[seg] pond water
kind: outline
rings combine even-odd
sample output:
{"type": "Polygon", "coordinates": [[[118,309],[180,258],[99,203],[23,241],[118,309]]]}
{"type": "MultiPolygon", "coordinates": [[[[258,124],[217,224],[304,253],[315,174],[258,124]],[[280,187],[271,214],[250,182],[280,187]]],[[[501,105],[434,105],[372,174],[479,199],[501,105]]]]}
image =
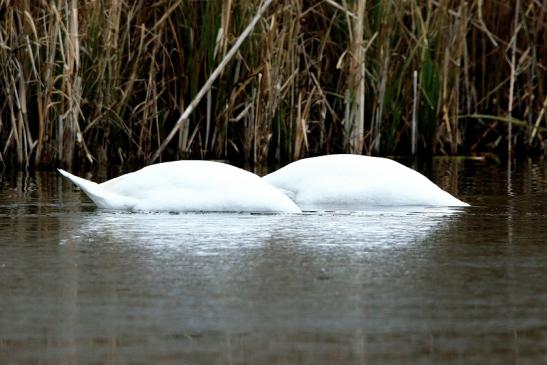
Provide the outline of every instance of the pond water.
{"type": "Polygon", "coordinates": [[[438,159],[419,169],[443,188],[474,205],[467,209],[379,209],[363,211],[307,212],[301,215],[202,214],[152,214],[120,213],[97,210],[87,198],[56,173],[3,173],[0,187],[0,363],[107,363],[268,364],[392,364],[415,363],[471,364],[500,363],[538,364],[547,361],[547,168],[545,161],[513,163],[512,168],[483,161],[438,159]]]}

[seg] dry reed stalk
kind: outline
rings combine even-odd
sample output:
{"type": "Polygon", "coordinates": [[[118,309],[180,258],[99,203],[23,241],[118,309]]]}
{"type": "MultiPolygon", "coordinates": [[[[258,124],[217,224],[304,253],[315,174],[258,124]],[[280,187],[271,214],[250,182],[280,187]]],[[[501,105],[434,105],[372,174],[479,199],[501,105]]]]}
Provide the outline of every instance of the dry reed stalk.
{"type": "MultiPolygon", "coordinates": [[[[121,93],[121,97],[115,107],[115,110],[118,115],[122,110],[127,104],[128,100],[132,94],[137,80],[137,75],[141,64],[140,60],[142,59],[144,51],[147,30],[144,24],[138,27],[140,30],[136,55],[132,56],[132,63],[131,72],[127,82],[123,87],[123,91],[121,93]]],[[[107,42],[115,36],[113,33],[118,27],[114,26],[119,23],[114,21],[111,26],[115,27],[108,33],[107,42]]],[[[109,46],[113,52],[117,52],[117,49],[112,49],[112,48],[117,42],[109,46]]],[[[119,19],[120,15],[118,10],[117,15],[114,19],[119,19]]]]}
{"type": "Polygon", "coordinates": [[[293,156],[293,160],[297,160],[301,158],[303,148],[306,152],[309,148],[308,137],[307,137],[309,117],[313,98],[315,93],[314,87],[308,94],[303,109],[302,108],[302,93],[299,94],[298,105],[298,110],[296,122],[297,123],[295,133],[295,142],[293,156]]]}
{"type": "Polygon", "coordinates": [[[542,119],[545,114],[545,110],[547,109],[547,97],[545,97],[542,108],[541,108],[537,118],[534,124],[534,126],[529,138],[528,143],[528,145],[531,145],[533,140],[536,136],[542,119]]]}
{"type": "Polygon", "coordinates": [[[384,105],[386,88],[387,78],[388,80],[389,62],[390,59],[389,54],[389,48],[387,52],[381,52],[382,55],[384,53],[382,66],[380,72],[377,101],[376,111],[375,130],[375,135],[373,145],[373,149],[376,154],[380,154],[381,136],[382,120],[384,105]]]}
{"type": "Polygon", "coordinates": [[[277,53],[277,40],[273,39],[277,34],[277,14],[274,12],[271,17],[269,24],[264,20],[261,24],[263,29],[261,33],[263,35],[261,41],[262,45],[260,59],[262,61],[257,71],[257,90],[255,102],[255,111],[253,125],[253,150],[252,161],[256,164],[264,166],[267,159],[269,141],[271,137],[270,128],[270,122],[273,117],[274,110],[278,102],[278,96],[274,86],[272,84],[272,78],[277,77],[277,66],[279,65],[274,58],[274,54],[277,53]]]}
{"type": "Polygon", "coordinates": [[[150,160],[151,163],[155,162],[159,157],[168,144],[176,134],[181,124],[187,121],[188,117],[192,112],[203,96],[209,90],[213,83],[236,53],[244,41],[254,28],[257,23],[262,17],[272,2],[274,0],[265,0],[257,12],[255,16],[244,31],[240,36],[221,62],[211,74],[206,82],[180,117],[176,122],[174,127],[152,156],[150,160]]]}
{"type": "Polygon", "coordinates": [[[65,34],[64,42],[66,59],[65,64],[65,78],[63,81],[65,87],[64,89],[68,104],[65,116],[67,123],[63,132],[63,139],[68,132],[68,139],[64,145],[64,161],[67,166],[71,166],[74,159],[75,143],[81,144],[85,152],[85,157],[92,163],[93,159],[86,146],[79,124],[79,117],[81,114],[81,79],[79,75],[80,63],[80,47],[79,36],[78,13],[78,4],[76,0],[72,0],[70,6],[65,2],[65,6],[67,13],[67,25],[64,30],[65,34]]]}
{"type": "MultiPolygon", "coordinates": [[[[9,111],[8,118],[9,118],[11,127],[7,136],[2,154],[5,155],[13,143],[16,154],[17,163],[21,165],[24,161],[22,139],[20,128],[17,118],[17,101],[16,103],[17,92],[15,78],[18,73],[21,76],[17,66],[19,61],[8,56],[8,52],[15,51],[11,45],[14,41],[10,34],[3,35],[4,28],[0,34],[2,38],[3,49],[2,66],[7,69],[2,73],[4,96],[3,108],[9,111]]],[[[4,14],[3,25],[5,30],[15,28],[16,18],[15,12],[11,9],[4,14]]],[[[7,125],[3,129],[8,130],[7,125]]]]}
{"type": "MultiPolygon", "coordinates": [[[[247,133],[244,133],[242,150],[243,152],[243,161],[248,162],[253,150],[253,142],[255,138],[255,128],[256,116],[255,118],[256,110],[256,102],[249,102],[249,113],[245,116],[244,121],[244,129],[247,133]]],[[[251,95],[250,99],[255,101],[257,100],[256,96],[258,92],[257,87],[252,87],[251,95]]]]}
{"type": "Polygon", "coordinates": [[[464,95],[465,97],[465,114],[472,114],[472,109],[476,99],[476,90],[471,82],[469,69],[470,67],[468,45],[465,41],[463,60],[464,81],[465,89],[464,95]]]}
{"type": "Polygon", "coordinates": [[[32,151],[36,145],[31,135],[28,117],[28,112],[27,99],[26,76],[20,64],[19,66],[20,70],[20,74],[18,78],[18,91],[16,95],[16,100],[18,103],[18,117],[20,132],[22,136],[25,165],[28,169],[30,158],[32,151]]]}
{"type": "Polygon", "coordinates": [[[220,54],[222,58],[225,56],[228,45],[229,40],[227,35],[230,28],[231,21],[232,15],[232,6],[233,0],[226,0],[222,2],[221,19],[221,27],[219,31],[218,43],[215,47],[215,54],[220,54]]]}
{"type": "Polygon", "coordinates": [[[358,154],[362,153],[364,146],[365,89],[365,54],[363,46],[364,40],[364,23],[366,0],[355,0],[353,11],[346,11],[346,14],[355,13],[355,20],[351,21],[348,16],[348,24],[350,36],[350,52],[349,75],[348,80],[349,110],[346,129],[349,152],[358,154]]]}
{"type": "MultiPolygon", "coordinates": [[[[38,31],[34,20],[27,7],[26,9],[25,7],[24,14],[25,23],[31,28],[32,42],[29,35],[25,36],[28,55],[31,65],[31,78],[30,75],[27,82],[30,83],[30,79],[39,80],[40,76],[38,69],[39,65],[37,65],[38,58],[34,51],[33,47],[39,43],[38,31]]],[[[33,148],[36,147],[35,152],[35,164],[39,163],[41,156],[42,146],[44,142],[44,138],[47,122],[43,113],[43,101],[38,95],[37,99],[38,125],[38,135],[37,139],[34,143],[33,148]]],[[[29,130],[29,138],[32,138],[30,132],[30,127],[29,130]]],[[[30,161],[26,161],[28,166],[30,161]]]]}
{"type": "Polygon", "coordinates": [[[417,87],[418,81],[418,72],[415,70],[413,73],[413,93],[412,114],[411,137],[411,154],[416,156],[417,138],[417,102],[418,94],[417,96],[418,85],[417,87]]]}
{"type": "MultiPolygon", "coordinates": [[[[508,103],[508,114],[509,118],[512,118],[513,110],[513,106],[514,90],[516,74],[516,48],[517,38],[519,30],[519,22],[520,0],[516,0],[516,4],[514,12],[513,34],[512,39],[510,43],[511,49],[510,72],[509,100],[508,103]]],[[[510,122],[508,125],[508,132],[507,137],[508,141],[507,148],[507,152],[510,160],[512,156],[512,126],[510,122]]]]}
{"type": "Polygon", "coordinates": [[[259,133],[258,131],[259,127],[261,110],[261,102],[262,80],[262,73],[259,72],[257,76],[258,80],[257,81],[257,91],[255,101],[255,111],[253,121],[253,129],[252,127],[253,135],[252,148],[253,152],[252,156],[252,160],[255,161],[257,160],[258,137],[259,133]]]}
{"type": "Polygon", "coordinates": [[[268,52],[271,57],[272,71],[271,81],[273,89],[271,94],[273,101],[270,105],[269,116],[276,121],[271,130],[277,135],[274,146],[275,150],[274,156],[277,161],[281,161],[281,156],[293,156],[295,148],[296,133],[294,126],[300,119],[294,116],[295,109],[301,105],[296,101],[295,96],[301,92],[299,87],[301,71],[298,65],[300,55],[304,54],[302,41],[301,26],[299,21],[294,22],[290,19],[300,19],[304,17],[301,0],[289,0],[286,7],[280,7],[276,15],[277,23],[277,29],[272,29],[273,33],[268,37],[271,50],[268,52]],[[280,108],[288,110],[288,115],[284,116],[279,112],[280,108]]]}
{"type": "MultiPolygon", "coordinates": [[[[295,113],[300,104],[297,98],[301,90],[300,88],[303,82],[302,77],[303,75],[299,66],[299,60],[302,49],[302,43],[303,31],[301,22],[290,22],[287,18],[284,21],[284,31],[282,31],[286,36],[279,54],[283,54],[283,49],[287,49],[287,53],[284,58],[280,68],[286,70],[285,78],[281,81],[279,98],[282,100],[287,100],[284,106],[288,111],[288,121],[283,121],[283,116],[279,117],[278,129],[279,133],[277,160],[281,160],[281,155],[290,156],[294,155],[294,148],[295,130],[291,127],[295,126],[299,118],[295,113]],[[286,141],[281,141],[283,131],[286,141]],[[283,144],[285,148],[283,152],[282,149],[283,144]]],[[[298,0],[292,0],[294,15],[297,19],[301,19],[304,15],[302,1],[298,0]]]]}
{"type": "Polygon", "coordinates": [[[450,28],[454,30],[446,33],[446,44],[442,64],[443,69],[442,74],[442,89],[441,96],[438,107],[443,123],[437,133],[440,141],[446,140],[450,147],[451,154],[455,154],[461,141],[457,115],[460,109],[460,90],[461,68],[465,50],[465,38],[469,20],[467,13],[467,6],[463,2],[459,7],[458,12],[451,16],[447,17],[446,21],[450,22],[450,28]]]}
{"type": "MultiPolygon", "coordinates": [[[[22,165],[24,160],[22,143],[21,134],[17,120],[16,113],[16,109],[14,99],[15,98],[11,92],[7,97],[7,101],[11,123],[11,129],[8,137],[6,143],[3,154],[5,155],[10,144],[13,139],[15,146],[18,165],[22,165]]],[[[10,81],[5,77],[4,85],[10,85],[10,90],[15,90],[15,83],[12,76],[10,81]]]]}
{"type": "MultiPolygon", "coordinates": [[[[224,56],[227,43],[227,40],[225,34],[230,21],[230,15],[231,1],[227,1],[222,3],[221,18],[221,24],[217,34],[217,36],[213,53],[213,58],[217,60],[219,52],[222,48],[222,56],[224,56]]],[[[211,138],[211,145],[214,145],[214,141],[216,134],[212,132],[212,110],[213,106],[212,91],[210,88],[207,92],[206,107],[206,121],[205,140],[204,153],[207,154],[209,150],[209,145],[211,138]],[[213,134],[212,139],[209,135],[213,134]]]]}

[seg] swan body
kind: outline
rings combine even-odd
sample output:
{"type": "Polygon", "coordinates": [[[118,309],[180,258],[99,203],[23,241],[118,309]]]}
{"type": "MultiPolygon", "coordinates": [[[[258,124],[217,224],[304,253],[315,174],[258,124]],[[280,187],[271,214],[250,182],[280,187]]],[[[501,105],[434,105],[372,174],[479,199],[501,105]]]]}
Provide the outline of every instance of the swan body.
{"type": "Polygon", "coordinates": [[[182,161],[167,162],[148,166],[138,171],[126,174],[99,184],[80,178],[60,169],[59,172],[83,190],[94,203],[100,208],[123,210],[152,211],[239,212],[286,213],[298,213],[302,211],[287,196],[254,174],[239,168],[219,162],[186,160],[182,161]]]}
{"type": "Polygon", "coordinates": [[[302,208],[328,207],[345,208],[360,208],[370,206],[468,206],[468,204],[454,197],[441,189],[427,178],[418,172],[390,159],[357,155],[329,155],[298,160],[262,178],[284,192],[302,208]]]}

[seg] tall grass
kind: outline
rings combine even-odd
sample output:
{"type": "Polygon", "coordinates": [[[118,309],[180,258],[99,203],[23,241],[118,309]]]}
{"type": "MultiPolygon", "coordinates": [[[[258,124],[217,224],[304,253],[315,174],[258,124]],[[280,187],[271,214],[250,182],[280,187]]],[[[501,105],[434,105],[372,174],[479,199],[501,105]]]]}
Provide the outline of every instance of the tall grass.
{"type": "Polygon", "coordinates": [[[547,2],[535,0],[471,0],[466,2],[451,0],[324,0],[320,1],[288,0],[274,1],[215,82],[167,144],[167,136],[200,89],[257,12],[260,0],[193,1],[161,0],[152,3],[122,0],[0,1],[0,163],[12,166],[92,164],[149,163],[156,153],[159,159],[208,158],[257,163],[292,160],[308,155],[338,152],[377,154],[411,154],[412,115],[416,118],[417,153],[444,154],[518,153],[543,151],[546,135],[547,2]],[[417,94],[413,93],[413,72],[417,73],[417,94]]]}

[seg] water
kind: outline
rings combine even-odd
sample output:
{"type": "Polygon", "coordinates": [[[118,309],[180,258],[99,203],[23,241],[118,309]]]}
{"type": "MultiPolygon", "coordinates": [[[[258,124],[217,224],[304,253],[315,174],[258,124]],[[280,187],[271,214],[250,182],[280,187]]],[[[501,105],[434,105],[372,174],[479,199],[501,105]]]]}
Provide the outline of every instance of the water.
{"type": "Polygon", "coordinates": [[[407,363],[448,364],[547,363],[547,163],[526,161],[516,164],[508,175],[506,167],[479,161],[440,160],[423,170],[437,183],[474,206],[462,209],[383,209],[371,211],[308,212],[302,215],[201,214],[134,214],[97,211],[84,195],[55,173],[3,175],[0,190],[0,364],[116,363],[259,364],[400,364],[407,363]]]}

